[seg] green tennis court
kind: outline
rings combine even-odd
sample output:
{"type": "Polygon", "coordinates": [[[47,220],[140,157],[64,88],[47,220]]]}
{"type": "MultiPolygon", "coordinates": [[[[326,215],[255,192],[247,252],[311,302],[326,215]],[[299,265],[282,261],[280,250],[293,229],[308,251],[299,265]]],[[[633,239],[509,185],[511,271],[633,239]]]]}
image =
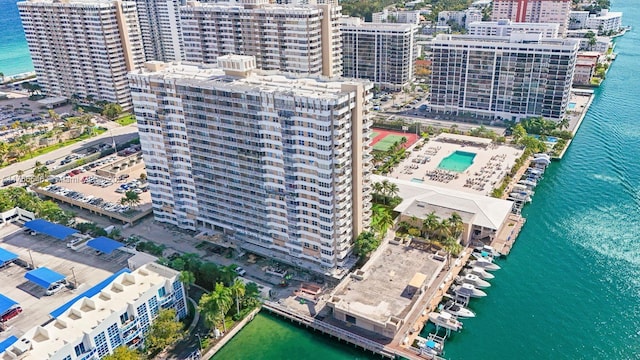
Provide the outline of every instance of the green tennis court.
{"type": "Polygon", "coordinates": [[[401,140],[404,136],[400,135],[392,135],[390,134],[385,137],[378,142],[374,145],[373,146],[373,150],[376,151],[386,151],[393,147],[394,143],[396,142],[400,142],[401,140]]]}
{"type": "Polygon", "coordinates": [[[372,140],[376,138],[376,137],[380,135],[380,133],[378,132],[373,131],[372,134],[371,138],[372,140]]]}

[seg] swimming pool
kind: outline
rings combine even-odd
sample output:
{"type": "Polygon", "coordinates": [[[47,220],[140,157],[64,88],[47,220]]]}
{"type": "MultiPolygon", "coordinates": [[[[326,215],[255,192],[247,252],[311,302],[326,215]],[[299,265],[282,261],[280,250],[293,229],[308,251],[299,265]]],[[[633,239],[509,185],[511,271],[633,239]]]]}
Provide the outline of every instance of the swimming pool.
{"type": "Polygon", "coordinates": [[[466,170],[470,166],[471,166],[476,155],[475,153],[460,151],[455,151],[455,152],[443,159],[438,166],[438,169],[440,169],[457,172],[462,172],[466,170]]]}
{"type": "Polygon", "coordinates": [[[575,109],[576,105],[576,103],[575,102],[571,102],[569,103],[568,104],[567,109],[570,110],[571,110],[575,109]]]}
{"type": "MultiPolygon", "coordinates": [[[[551,143],[555,143],[559,140],[558,139],[557,137],[550,136],[546,136],[546,140],[544,141],[551,143]]],[[[530,135],[533,137],[537,139],[540,139],[540,135],[530,135]]]]}

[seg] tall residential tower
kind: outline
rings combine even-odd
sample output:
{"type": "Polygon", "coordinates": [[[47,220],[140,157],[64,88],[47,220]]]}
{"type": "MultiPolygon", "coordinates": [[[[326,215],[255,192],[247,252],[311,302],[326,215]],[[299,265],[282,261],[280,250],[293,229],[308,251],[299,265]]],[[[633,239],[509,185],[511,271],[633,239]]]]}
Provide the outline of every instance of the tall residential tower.
{"type": "Polygon", "coordinates": [[[369,111],[372,85],[367,82],[293,77],[257,70],[254,57],[233,55],[218,57],[219,67],[148,62],[146,69],[130,74],[132,92],[156,220],[187,229],[221,231],[240,248],[318,272],[337,275],[350,265],[349,257],[353,239],[368,225],[370,214],[370,125],[369,111]]]}
{"type": "Polygon", "coordinates": [[[492,20],[497,21],[503,19],[508,19],[515,22],[540,23],[552,23],[559,24],[559,34],[563,37],[568,29],[572,0],[493,0],[492,20]]]}
{"type": "Polygon", "coordinates": [[[140,67],[145,60],[139,23],[135,3],[130,1],[108,0],[72,0],[64,1],[42,0],[30,0],[17,3],[38,81],[47,95],[71,97],[77,95],[120,104],[124,109],[131,108],[131,99],[128,84],[127,73],[140,67]]]}
{"type": "Polygon", "coordinates": [[[147,60],[172,61],[179,61],[184,60],[184,51],[182,45],[182,39],[179,9],[181,4],[181,0],[135,0],[139,18],[142,36],[145,55],[147,60]]]}

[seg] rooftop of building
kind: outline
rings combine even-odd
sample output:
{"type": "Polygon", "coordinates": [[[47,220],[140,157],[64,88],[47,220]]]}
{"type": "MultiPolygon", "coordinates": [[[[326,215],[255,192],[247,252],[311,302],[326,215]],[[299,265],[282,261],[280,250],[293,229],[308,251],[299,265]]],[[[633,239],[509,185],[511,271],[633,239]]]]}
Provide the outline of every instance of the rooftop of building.
{"type": "Polygon", "coordinates": [[[344,79],[338,80],[317,76],[287,74],[276,71],[267,71],[256,69],[255,58],[251,56],[229,55],[218,57],[218,65],[193,64],[176,62],[172,63],[166,63],[155,61],[145,63],[145,68],[131,72],[132,76],[139,75],[157,78],[176,80],[179,84],[194,86],[210,86],[215,84],[217,88],[225,88],[240,91],[253,91],[257,93],[280,93],[289,95],[326,100],[339,100],[347,92],[343,90],[342,85],[352,85],[363,84],[367,86],[371,86],[368,80],[344,79]]]}
{"type": "Polygon", "coordinates": [[[304,6],[297,4],[272,4],[267,1],[231,1],[211,2],[187,1],[186,6],[182,6],[182,9],[189,10],[189,9],[198,10],[219,10],[238,9],[261,10],[268,10],[283,13],[289,13],[293,11],[309,13],[310,12],[319,12],[319,6],[309,5],[311,6],[304,6]]]}
{"type": "Polygon", "coordinates": [[[417,25],[413,24],[405,23],[381,23],[365,22],[362,18],[354,17],[344,16],[338,20],[341,26],[346,29],[352,28],[365,30],[378,31],[403,32],[410,32],[418,29],[417,25]]]}
{"type": "Polygon", "coordinates": [[[546,38],[538,33],[531,34],[518,32],[519,33],[513,33],[509,36],[466,35],[438,34],[433,40],[434,43],[442,43],[444,44],[460,42],[481,42],[487,44],[494,44],[498,46],[501,44],[525,45],[528,47],[538,45],[546,47],[552,46],[563,47],[574,47],[577,49],[579,43],[576,39],[554,38],[546,38]]]}
{"type": "MultiPolygon", "coordinates": [[[[128,304],[132,303],[151,288],[163,284],[177,275],[177,271],[165,267],[154,263],[149,263],[130,273],[124,272],[120,274],[96,294],[78,299],[60,316],[43,326],[37,326],[26,332],[19,341],[26,344],[25,338],[31,344],[31,348],[21,359],[25,360],[36,359],[48,359],[56,350],[69,343],[75,343],[113,313],[123,310],[128,304]]],[[[7,351],[12,351],[11,346],[7,351]]]]}
{"type": "Polygon", "coordinates": [[[477,26],[507,26],[517,28],[537,27],[538,28],[559,28],[559,24],[555,23],[539,23],[517,22],[512,21],[509,19],[502,19],[495,21],[474,21],[469,24],[470,27],[477,26]]]}
{"type": "Polygon", "coordinates": [[[18,4],[41,5],[70,6],[78,7],[79,6],[94,6],[103,8],[104,7],[114,7],[114,1],[106,0],[26,0],[18,2],[18,4]]]}
{"type": "Polygon", "coordinates": [[[331,301],[335,307],[350,314],[356,315],[382,324],[395,319],[404,319],[410,310],[413,303],[416,299],[419,287],[429,287],[445,264],[432,259],[433,254],[410,246],[387,244],[386,247],[380,249],[378,254],[372,258],[360,272],[362,280],[352,277],[344,282],[333,294],[331,301]]]}

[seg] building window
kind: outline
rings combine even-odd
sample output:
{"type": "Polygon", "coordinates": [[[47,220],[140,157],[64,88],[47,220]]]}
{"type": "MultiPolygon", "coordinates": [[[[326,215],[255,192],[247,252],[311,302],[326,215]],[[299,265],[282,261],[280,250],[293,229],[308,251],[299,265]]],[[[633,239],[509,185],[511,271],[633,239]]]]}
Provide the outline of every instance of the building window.
{"type": "Polygon", "coordinates": [[[127,322],[128,318],[128,313],[126,312],[121,315],[120,314],[120,318],[121,324],[125,324],[127,322]]]}
{"type": "Polygon", "coordinates": [[[356,324],[356,318],[354,316],[348,315],[346,313],[345,318],[347,323],[348,322],[352,324],[356,324]]]}
{"type": "Polygon", "coordinates": [[[83,353],[85,352],[85,350],[84,343],[80,343],[80,344],[74,347],[75,352],[76,356],[78,356],[83,353]]]}

